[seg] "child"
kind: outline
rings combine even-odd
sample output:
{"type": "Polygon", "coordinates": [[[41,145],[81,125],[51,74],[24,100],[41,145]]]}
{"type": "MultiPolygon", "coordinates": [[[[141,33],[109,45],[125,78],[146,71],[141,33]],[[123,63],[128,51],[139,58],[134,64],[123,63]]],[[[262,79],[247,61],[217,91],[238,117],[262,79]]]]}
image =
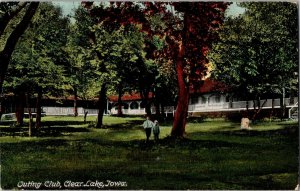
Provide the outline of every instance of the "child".
{"type": "Polygon", "coordinates": [[[158,141],[159,137],[160,130],[158,121],[156,119],[154,122],[153,132],[154,136],[154,140],[157,141],[158,141]]]}

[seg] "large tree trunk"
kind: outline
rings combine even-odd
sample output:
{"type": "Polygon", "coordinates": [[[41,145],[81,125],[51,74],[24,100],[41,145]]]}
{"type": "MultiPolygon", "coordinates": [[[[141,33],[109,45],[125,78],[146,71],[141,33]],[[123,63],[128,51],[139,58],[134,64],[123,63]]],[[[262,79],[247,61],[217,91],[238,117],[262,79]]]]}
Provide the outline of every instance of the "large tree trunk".
{"type": "Polygon", "coordinates": [[[107,90],[106,83],[104,82],[101,87],[101,89],[99,95],[99,104],[98,119],[97,123],[96,128],[101,128],[103,123],[103,115],[106,105],[106,92],[107,90]]]}
{"type": "Polygon", "coordinates": [[[122,104],[122,98],[121,100],[122,96],[122,85],[119,85],[118,90],[118,111],[117,116],[121,117],[123,114],[122,110],[122,106],[123,102],[122,104]]]}
{"type": "Polygon", "coordinates": [[[144,96],[145,107],[145,111],[147,115],[147,116],[151,116],[152,115],[151,108],[151,103],[149,99],[149,90],[144,96]]]}
{"type": "Polygon", "coordinates": [[[178,98],[177,105],[174,118],[173,127],[171,132],[171,136],[176,137],[184,137],[185,131],[186,121],[188,109],[189,93],[189,87],[188,82],[187,84],[185,80],[184,69],[184,60],[186,44],[186,39],[187,39],[189,35],[190,21],[189,15],[185,12],[184,19],[184,24],[182,42],[179,46],[176,62],[176,69],[178,85],[179,88],[178,93],[178,98]]]}
{"type": "Polygon", "coordinates": [[[78,97],[77,92],[77,88],[74,88],[74,116],[77,117],[78,115],[78,108],[77,103],[78,97]]]}
{"type": "Polygon", "coordinates": [[[0,93],[2,92],[2,88],[9,62],[12,54],[19,39],[23,33],[24,33],[28,26],[38,7],[39,3],[40,2],[31,2],[23,18],[19,24],[15,27],[13,31],[8,38],[5,45],[3,50],[0,53],[0,61],[1,59],[0,66],[0,93]]]}
{"type": "Polygon", "coordinates": [[[185,83],[183,71],[183,60],[178,59],[176,68],[178,81],[179,90],[178,95],[178,100],[176,109],[175,114],[172,131],[171,130],[171,135],[175,137],[183,137],[185,133],[186,120],[187,116],[188,107],[189,93],[188,88],[185,83]]]}
{"type": "Polygon", "coordinates": [[[141,90],[140,94],[144,103],[145,103],[145,111],[147,116],[151,116],[152,115],[151,108],[151,103],[149,99],[149,90],[147,89],[145,90],[141,90]]]}
{"type": "Polygon", "coordinates": [[[26,97],[24,92],[21,92],[17,94],[16,99],[16,113],[17,123],[19,126],[23,126],[24,113],[24,109],[26,101],[26,97]]]}
{"type": "Polygon", "coordinates": [[[38,129],[41,127],[41,107],[42,91],[40,90],[38,90],[38,94],[36,104],[36,119],[35,128],[38,129]]]}
{"type": "Polygon", "coordinates": [[[145,106],[145,110],[147,115],[150,116],[152,115],[151,107],[151,103],[149,99],[149,93],[148,96],[145,101],[146,105],[145,106]]]}

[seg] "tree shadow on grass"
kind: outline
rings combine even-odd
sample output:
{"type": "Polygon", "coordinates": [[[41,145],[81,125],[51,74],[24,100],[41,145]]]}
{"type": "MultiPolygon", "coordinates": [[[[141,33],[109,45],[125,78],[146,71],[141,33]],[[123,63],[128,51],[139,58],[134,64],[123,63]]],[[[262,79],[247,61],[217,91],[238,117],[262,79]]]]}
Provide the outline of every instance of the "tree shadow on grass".
{"type": "MultiPolygon", "coordinates": [[[[67,134],[65,133],[84,132],[90,132],[90,130],[86,128],[82,128],[66,127],[59,127],[55,126],[49,127],[51,126],[45,127],[45,126],[38,129],[32,128],[32,136],[45,137],[53,137],[64,136],[67,134]]],[[[0,138],[2,136],[8,136],[17,137],[15,136],[28,137],[29,135],[29,128],[27,127],[16,127],[12,128],[1,128],[0,134],[0,138]]]]}
{"type": "Polygon", "coordinates": [[[116,124],[104,125],[103,126],[104,129],[119,130],[125,130],[134,129],[141,128],[142,126],[143,121],[139,120],[131,120],[131,121],[124,123],[120,124],[116,124]]]}
{"type": "MultiPolygon", "coordinates": [[[[39,130],[34,128],[34,124],[33,122],[32,129],[32,136],[45,137],[53,137],[64,136],[68,134],[79,132],[91,132],[91,128],[95,127],[95,123],[85,123],[81,122],[73,121],[50,121],[52,122],[46,121],[48,122],[42,122],[42,126],[39,130]],[[72,125],[80,125],[85,124],[88,126],[86,127],[72,127],[72,125]]],[[[21,127],[11,126],[6,127],[2,127],[0,133],[0,137],[3,136],[7,136],[18,137],[16,136],[24,137],[29,136],[28,131],[29,131],[28,124],[29,123],[23,123],[25,124],[21,127]]],[[[126,123],[118,124],[107,125],[103,125],[102,129],[121,130],[139,129],[141,126],[141,121],[139,120],[133,120],[126,123]]],[[[12,122],[8,123],[6,124],[11,124],[12,122]]]]}
{"type": "MultiPolygon", "coordinates": [[[[64,120],[56,121],[44,121],[42,120],[43,127],[44,126],[64,126],[79,125],[83,125],[93,122],[91,121],[84,122],[83,120],[81,121],[73,121],[69,120],[63,121],[64,120]]],[[[0,121],[0,125],[9,127],[10,126],[13,124],[16,124],[16,121],[0,121]]],[[[24,122],[23,126],[28,126],[28,122],[24,122]]]]}
{"type": "MultiPolygon", "coordinates": [[[[263,138],[268,138],[274,136],[280,136],[284,138],[290,139],[292,141],[298,139],[299,130],[297,126],[293,125],[283,125],[283,129],[269,130],[262,131],[254,130],[244,130],[238,129],[230,130],[233,128],[228,126],[228,130],[220,131],[198,132],[189,133],[188,136],[191,137],[199,137],[199,139],[194,139],[186,138],[180,139],[169,136],[159,140],[158,142],[151,140],[147,142],[143,139],[132,140],[124,141],[109,141],[96,139],[88,140],[96,143],[108,145],[112,146],[125,147],[134,147],[142,149],[154,149],[160,147],[166,147],[170,148],[181,147],[189,147],[190,149],[202,147],[202,148],[206,148],[229,147],[227,148],[236,147],[247,148],[251,144],[246,142],[232,141],[226,141],[226,139],[230,140],[231,135],[232,138],[237,137],[254,138],[258,137],[263,138]],[[212,136],[212,138],[216,136],[225,136],[225,140],[214,140],[216,139],[208,140],[201,140],[201,136],[212,136]]],[[[123,128],[130,129],[139,128],[137,127],[132,127],[132,123],[128,123],[123,125],[122,128],[111,126],[112,129],[121,129],[123,128]]]]}
{"type": "Polygon", "coordinates": [[[83,120],[81,121],[71,121],[65,120],[67,121],[47,121],[41,122],[44,124],[42,125],[49,126],[63,126],[78,125],[84,125],[90,123],[90,121],[84,122],[83,120]]]}

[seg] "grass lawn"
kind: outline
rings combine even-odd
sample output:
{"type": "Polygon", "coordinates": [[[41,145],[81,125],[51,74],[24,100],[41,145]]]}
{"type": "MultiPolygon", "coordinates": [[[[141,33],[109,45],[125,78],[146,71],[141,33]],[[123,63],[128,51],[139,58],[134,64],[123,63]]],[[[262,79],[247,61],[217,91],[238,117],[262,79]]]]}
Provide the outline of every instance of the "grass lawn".
{"type": "MultiPolygon", "coordinates": [[[[159,143],[151,142],[146,145],[144,132],[141,126],[143,119],[138,117],[119,118],[104,116],[104,129],[91,128],[95,122],[95,117],[88,117],[89,124],[84,124],[82,117],[47,117],[42,118],[45,127],[39,137],[27,137],[25,127],[17,132],[11,131],[7,124],[0,124],[1,135],[0,139],[1,145],[1,188],[6,189],[23,189],[18,187],[22,182],[27,183],[31,181],[44,183],[41,186],[48,186],[52,189],[162,189],[259,189],[294,189],[297,183],[298,175],[299,154],[298,145],[298,124],[294,122],[263,122],[252,125],[253,130],[245,131],[239,129],[239,124],[226,121],[210,121],[198,123],[188,123],[186,130],[189,139],[179,140],[174,140],[170,138],[171,123],[166,122],[161,124],[161,139],[159,143]],[[88,187],[84,187],[87,182],[88,187]]],[[[28,188],[24,183],[23,188],[28,189],[35,189],[32,187],[28,188]]]]}

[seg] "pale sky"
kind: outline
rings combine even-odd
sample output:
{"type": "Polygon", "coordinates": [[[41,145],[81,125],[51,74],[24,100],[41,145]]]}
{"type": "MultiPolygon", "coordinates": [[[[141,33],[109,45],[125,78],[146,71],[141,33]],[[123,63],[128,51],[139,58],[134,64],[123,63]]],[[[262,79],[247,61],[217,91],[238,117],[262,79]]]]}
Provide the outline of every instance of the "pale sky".
{"type": "MultiPolygon", "coordinates": [[[[73,12],[72,10],[76,8],[80,5],[80,1],[73,1],[75,2],[69,1],[53,1],[53,4],[57,5],[62,7],[63,13],[64,15],[73,14],[73,12]]],[[[232,15],[234,16],[240,14],[244,12],[244,9],[240,7],[237,6],[235,2],[229,7],[227,14],[228,16],[232,15]]]]}

